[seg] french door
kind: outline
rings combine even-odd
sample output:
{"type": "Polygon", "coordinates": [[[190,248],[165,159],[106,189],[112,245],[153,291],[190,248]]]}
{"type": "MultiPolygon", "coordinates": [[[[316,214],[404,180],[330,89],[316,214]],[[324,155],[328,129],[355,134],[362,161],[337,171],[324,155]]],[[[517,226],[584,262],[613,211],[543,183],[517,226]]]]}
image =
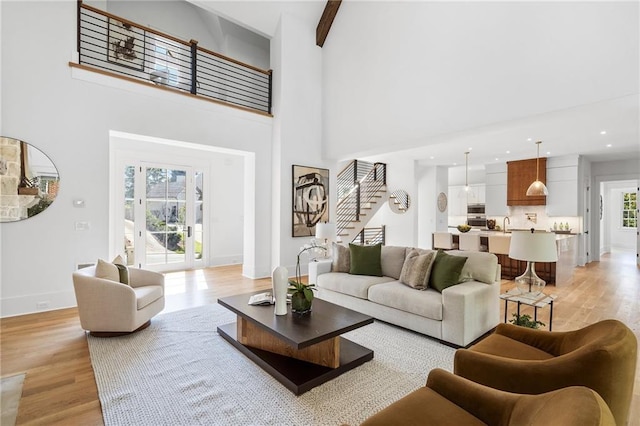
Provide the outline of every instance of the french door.
{"type": "Polygon", "coordinates": [[[187,166],[140,162],[136,164],[127,164],[124,168],[124,236],[125,252],[127,264],[142,268],[161,271],[185,269],[203,266],[204,238],[205,232],[203,220],[203,194],[204,172],[187,166]]]}

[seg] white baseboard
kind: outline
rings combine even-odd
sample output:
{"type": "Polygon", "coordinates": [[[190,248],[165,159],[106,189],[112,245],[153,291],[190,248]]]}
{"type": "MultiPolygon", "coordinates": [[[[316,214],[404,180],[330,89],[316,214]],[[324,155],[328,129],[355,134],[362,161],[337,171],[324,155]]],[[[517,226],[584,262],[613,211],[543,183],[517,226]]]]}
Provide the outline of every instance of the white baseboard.
{"type": "Polygon", "coordinates": [[[78,306],[77,305],[74,291],[57,292],[29,295],[5,298],[0,299],[0,316],[2,318],[67,308],[78,306]]]}

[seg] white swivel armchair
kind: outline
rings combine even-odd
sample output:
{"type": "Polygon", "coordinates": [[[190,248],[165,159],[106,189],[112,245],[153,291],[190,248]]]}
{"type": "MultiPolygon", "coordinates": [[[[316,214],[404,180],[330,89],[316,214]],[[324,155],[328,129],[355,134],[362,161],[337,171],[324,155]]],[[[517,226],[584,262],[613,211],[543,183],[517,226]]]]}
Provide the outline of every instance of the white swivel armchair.
{"type": "Polygon", "coordinates": [[[105,278],[96,278],[96,266],[76,270],[73,274],[74,288],[77,302],[81,326],[84,330],[89,330],[91,335],[99,337],[108,337],[126,334],[146,328],[150,323],[151,318],[163,310],[165,304],[164,275],[151,271],[133,268],[129,268],[129,285],[105,278]]]}

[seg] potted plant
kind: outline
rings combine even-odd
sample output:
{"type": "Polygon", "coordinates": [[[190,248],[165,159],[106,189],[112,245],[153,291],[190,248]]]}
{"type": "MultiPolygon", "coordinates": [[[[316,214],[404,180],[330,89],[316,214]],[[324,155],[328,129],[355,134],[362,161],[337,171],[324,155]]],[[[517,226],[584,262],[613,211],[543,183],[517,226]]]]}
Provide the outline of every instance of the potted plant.
{"type": "Polygon", "coordinates": [[[541,326],[545,327],[545,324],[540,321],[531,319],[530,315],[527,314],[519,315],[516,313],[511,314],[514,318],[510,322],[515,325],[534,329],[538,329],[541,326]]]}
{"type": "Polygon", "coordinates": [[[308,284],[302,282],[300,267],[300,256],[304,253],[310,251],[326,251],[326,246],[318,245],[313,239],[310,244],[303,246],[297,256],[296,273],[295,279],[290,279],[289,282],[288,292],[291,296],[291,304],[292,312],[303,315],[310,313],[312,304],[314,298],[315,284],[312,283],[308,284]]]}

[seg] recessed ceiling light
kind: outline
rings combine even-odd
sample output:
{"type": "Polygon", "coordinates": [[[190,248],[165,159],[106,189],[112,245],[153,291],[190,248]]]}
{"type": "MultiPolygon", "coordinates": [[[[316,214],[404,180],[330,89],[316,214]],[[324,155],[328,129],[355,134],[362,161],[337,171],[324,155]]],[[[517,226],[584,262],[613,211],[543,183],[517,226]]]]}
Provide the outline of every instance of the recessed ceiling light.
{"type": "Polygon", "coordinates": [[[530,141],[528,142],[532,141],[532,138],[528,138],[527,141],[530,141]]]}
{"type": "Polygon", "coordinates": [[[454,161],[453,166],[457,166],[457,163],[455,162],[454,161]]]}
{"type": "Polygon", "coordinates": [[[550,155],[551,153],[552,152],[548,151],[547,150],[546,155],[550,155]]]}
{"type": "Polygon", "coordinates": [[[430,156],[431,161],[432,160],[436,158],[434,156],[430,156]]]}
{"type": "Polygon", "coordinates": [[[606,130],[602,130],[600,133],[601,135],[605,135],[607,133],[606,130]]]}
{"type": "Polygon", "coordinates": [[[510,151],[508,150],[507,149],[506,154],[510,154],[510,151]]]}
{"type": "Polygon", "coordinates": [[[612,144],[607,144],[606,147],[608,148],[612,147],[612,144]]]}
{"type": "Polygon", "coordinates": [[[495,161],[499,161],[499,157],[498,159],[496,156],[495,161]]]}
{"type": "Polygon", "coordinates": [[[470,147],[469,146],[468,151],[470,151],[474,148],[470,147]]]}

